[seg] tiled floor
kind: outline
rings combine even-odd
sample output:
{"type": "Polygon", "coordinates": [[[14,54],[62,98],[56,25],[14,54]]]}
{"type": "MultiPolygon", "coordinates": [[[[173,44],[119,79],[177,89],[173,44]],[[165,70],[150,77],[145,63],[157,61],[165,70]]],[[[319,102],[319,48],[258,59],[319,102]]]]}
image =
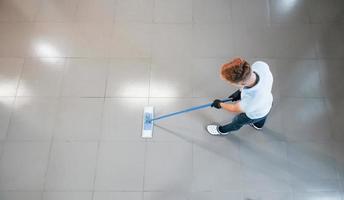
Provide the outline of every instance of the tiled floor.
{"type": "Polygon", "coordinates": [[[0,0],[0,200],[245,200],[344,200],[344,103],[344,0],[0,0]],[[235,56],[242,56],[251,62],[261,60],[268,62],[275,77],[273,92],[275,99],[274,108],[263,132],[258,132],[246,126],[233,135],[226,137],[212,137],[205,132],[204,127],[211,122],[227,123],[234,115],[228,112],[209,109],[190,113],[156,123],[153,139],[141,139],[142,112],[145,105],[154,105],[156,115],[203,103],[229,95],[235,89],[218,79],[219,65],[235,56]]]}

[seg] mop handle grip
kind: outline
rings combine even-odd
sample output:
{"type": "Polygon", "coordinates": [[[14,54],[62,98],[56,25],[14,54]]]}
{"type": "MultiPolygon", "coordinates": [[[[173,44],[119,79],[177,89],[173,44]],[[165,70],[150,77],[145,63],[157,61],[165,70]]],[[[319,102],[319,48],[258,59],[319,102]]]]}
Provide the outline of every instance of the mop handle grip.
{"type": "MultiPolygon", "coordinates": [[[[158,117],[151,119],[150,122],[155,121],[166,118],[176,115],[189,112],[193,111],[198,110],[209,107],[213,104],[211,103],[207,103],[209,104],[206,104],[198,106],[193,107],[183,110],[176,112],[175,112],[168,114],[158,117]]],[[[221,99],[220,101],[224,103],[230,101],[232,101],[232,98],[228,98],[226,99],[221,99]]]]}

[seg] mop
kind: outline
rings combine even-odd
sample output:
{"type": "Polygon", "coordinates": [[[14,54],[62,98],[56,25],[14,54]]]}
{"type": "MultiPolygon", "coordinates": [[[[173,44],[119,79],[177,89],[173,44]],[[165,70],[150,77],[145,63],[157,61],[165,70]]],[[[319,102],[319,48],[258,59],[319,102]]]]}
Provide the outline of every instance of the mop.
{"type": "MultiPolygon", "coordinates": [[[[206,108],[211,107],[212,103],[202,105],[193,107],[183,110],[176,112],[171,113],[154,118],[154,107],[152,106],[146,106],[144,107],[143,118],[143,122],[142,137],[145,138],[152,138],[153,128],[154,123],[152,122],[159,120],[171,117],[177,115],[189,112],[206,108]]],[[[222,99],[221,102],[227,102],[232,100],[232,98],[228,98],[226,99],[222,99]]]]}

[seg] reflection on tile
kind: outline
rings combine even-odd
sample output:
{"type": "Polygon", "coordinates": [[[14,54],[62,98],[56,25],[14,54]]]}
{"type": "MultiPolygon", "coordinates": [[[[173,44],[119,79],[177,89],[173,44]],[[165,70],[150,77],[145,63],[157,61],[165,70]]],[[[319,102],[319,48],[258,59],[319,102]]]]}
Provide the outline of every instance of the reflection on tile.
{"type": "Polygon", "coordinates": [[[16,98],[16,99],[12,116],[8,131],[8,138],[14,140],[50,140],[52,136],[56,111],[57,107],[57,101],[51,98],[47,98],[41,99],[42,98],[20,97],[16,98]]]}
{"type": "Polygon", "coordinates": [[[43,59],[30,59],[26,60],[24,66],[19,85],[17,95],[20,96],[52,96],[56,97],[60,95],[61,86],[64,67],[65,63],[65,59],[49,58],[45,58],[43,59]]]}
{"type": "Polygon", "coordinates": [[[154,22],[161,23],[191,23],[192,21],[192,0],[155,0],[154,9],[154,22]]]}
{"type": "Polygon", "coordinates": [[[69,55],[69,52],[72,47],[73,29],[74,25],[70,23],[35,23],[32,33],[32,37],[29,55],[35,57],[52,57],[54,58],[59,57],[64,57],[69,55]]]}
{"type": "Polygon", "coordinates": [[[312,200],[316,199],[323,200],[342,200],[340,193],[336,192],[311,192],[307,193],[295,193],[294,196],[294,200],[312,200]]]}
{"type": "Polygon", "coordinates": [[[80,200],[78,199],[87,200],[92,200],[92,192],[44,192],[43,196],[43,200],[60,200],[64,199],[71,200],[80,200]]]}
{"type": "Polygon", "coordinates": [[[145,175],[144,189],[151,191],[183,191],[188,188],[191,188],[192,170],[192,144],[183,142],[151,142],[147,144],[145,175]]]}
{"type": "Polygon", "coordinates": [[[191,59],[181,59],[177,60],[173,59],[157,59],[152,61],[151,71],[150,94],[151,97],[192,97],[191,72],[191,59]]]}
{"type": "Polygon", "coordinates": [[[0,58],[0,96],[15,96],[17,91],[18,84],[24,61],[23,59],[15,58],[0,58]]]}
{"type": "Polygon", "coordinates": [[[142,140],[142,138],[140,137],[142,129],[142,116],[143,108],[147,103],[147,99],[143,98],[142,99],[124,98],[120,98],[116,99],[106,99],[104,107],[102,135],[102,140],[142,140]]]}
{"type": "Polygon", "coordinates": [[[95,98],[65,98],[60,100],[60,102],[56,119],[56,123],[54,131],[54,138],[60,140],[95,140],[99,139],[101,130],[101,122],[103,107],[103,99],[95,98]]]}
{"type": "MultiPolygon", "coordinates": [[[[344,150],[344,142],[340,141],[341,142],[337,141],[334,145],[334,156],[336,160],[336,166],[339,176],[340,179],[344,180],[344,156],[343,158],[344,150]]],[[[342,180],[342,189],[344,189],[344,183],[342,180]]]]}
{"type": "Polygon", "coordinates": [[[107,191],[111,190],[116,191],[138,191],[142,190],[144,173],[144,162],[145,142],[102,142],[100,145],[99,156],[95,186],[96,190],[107,191]]]}
{"type": "Polygon", "coordinates": [[[0,190],[33,190],[38,191],[43,189],[44,179],[45,174],[48,163],[49,146],[50,146],[49,142],[8,142],[4,144],[2,158],[0,164],[0,190]]]}
{"type": "Polygon", "coordinates": [[[308,5],[308,1],[306,0],[270,0],[270,8],[271,22],[273,23],[277,23],[298,24],[305,24],[310,22],[309,15],[308,5]]]}
{"type": "Polygon", "coordinates": [[[6,139],[7,135],[8,128],[11,116],[14,99],[13,97],[1,97],[0,100],[0,141],[6,139]]]}
{"type": "Polygon", "coordinates": [[[198,23],[202,23],[207,22],[205,23],[213,22],[211,23],[224,22],[230,22],[231,18],[231,1],[225,0],[195,0],[197,1],[193,1],[193,18],[194,22],[198,23]]]}
{"type": "Polygon", "coordinates": [[[62,92],[62,96],[87,97],[105,97],[106,82],[108,70],[109,60],[105,59],[68,59],[66,65],[66,69],[64,75],[63,85],[62,92]]]}
{"type": "Polygon", "coordinates": [[[109,97],[148,97],[149,93],[150,74],[150,70],[151,60],[149,59],[113,59],[111,61],[108,78],[106,96],[109,97]]]}
{"type": "Polygon", "coordinates": [[[154,0],[144,0],[146,1],[138,0],[117,0],[116,10],[115,15],[115,19],[116,21],[139,22],[145,22],[149,23],[153,22],[153,16],[154,0]]]}
{"type": "Polygon", "coordinates": [[[335,140],[338,141],[344,141],[344,137],[342,129],[342,125],[343,121],[342,120],[344,116],[344,101],[340,98],[327,98],[326,101],[326,105],[328,109],[329,115],[329,119],[331,126],[331,131],[333,131],[333,135],[335,140]]]}
{"type": "Polygon", "coordinates": [[[77,190],[92,190],[93,188],[96,163],[97,143],[95,142],[54,142],[52,147],[50,160],[49,167],[46,178],[45,190],[52,191],[57,191],[62,190],[66,191],[77,190]]]}

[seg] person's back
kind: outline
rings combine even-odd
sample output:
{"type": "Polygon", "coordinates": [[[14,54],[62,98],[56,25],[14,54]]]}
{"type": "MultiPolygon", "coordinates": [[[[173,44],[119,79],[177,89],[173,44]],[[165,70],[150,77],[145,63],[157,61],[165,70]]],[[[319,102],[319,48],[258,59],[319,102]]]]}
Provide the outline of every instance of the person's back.
{"type": "Polygon", "coordinates": [[[264,126],[267,117],[272,107],[273,97],[271,91],[272,90],[273,78],[272,74],[267,63],[260,61],[255,62],[251,67],[245,60],[238,58],[230,62],[223,65],[221,69],[221,78],[233,85],[240,88],[239,90],[234,93],[229,97],[236,103],[230,104],[224,103],[217,99],[213,102],[212,106],[218,109],[223,108],[228,111],[232,112],[239,113],[233,120],[232,122],[224,126],[220,126],[212,124],[207,126],[208,132],[213,135],[226,135],[233,131],[240,129],[243,125],[248,124],[259,130],[264,126]]]}

